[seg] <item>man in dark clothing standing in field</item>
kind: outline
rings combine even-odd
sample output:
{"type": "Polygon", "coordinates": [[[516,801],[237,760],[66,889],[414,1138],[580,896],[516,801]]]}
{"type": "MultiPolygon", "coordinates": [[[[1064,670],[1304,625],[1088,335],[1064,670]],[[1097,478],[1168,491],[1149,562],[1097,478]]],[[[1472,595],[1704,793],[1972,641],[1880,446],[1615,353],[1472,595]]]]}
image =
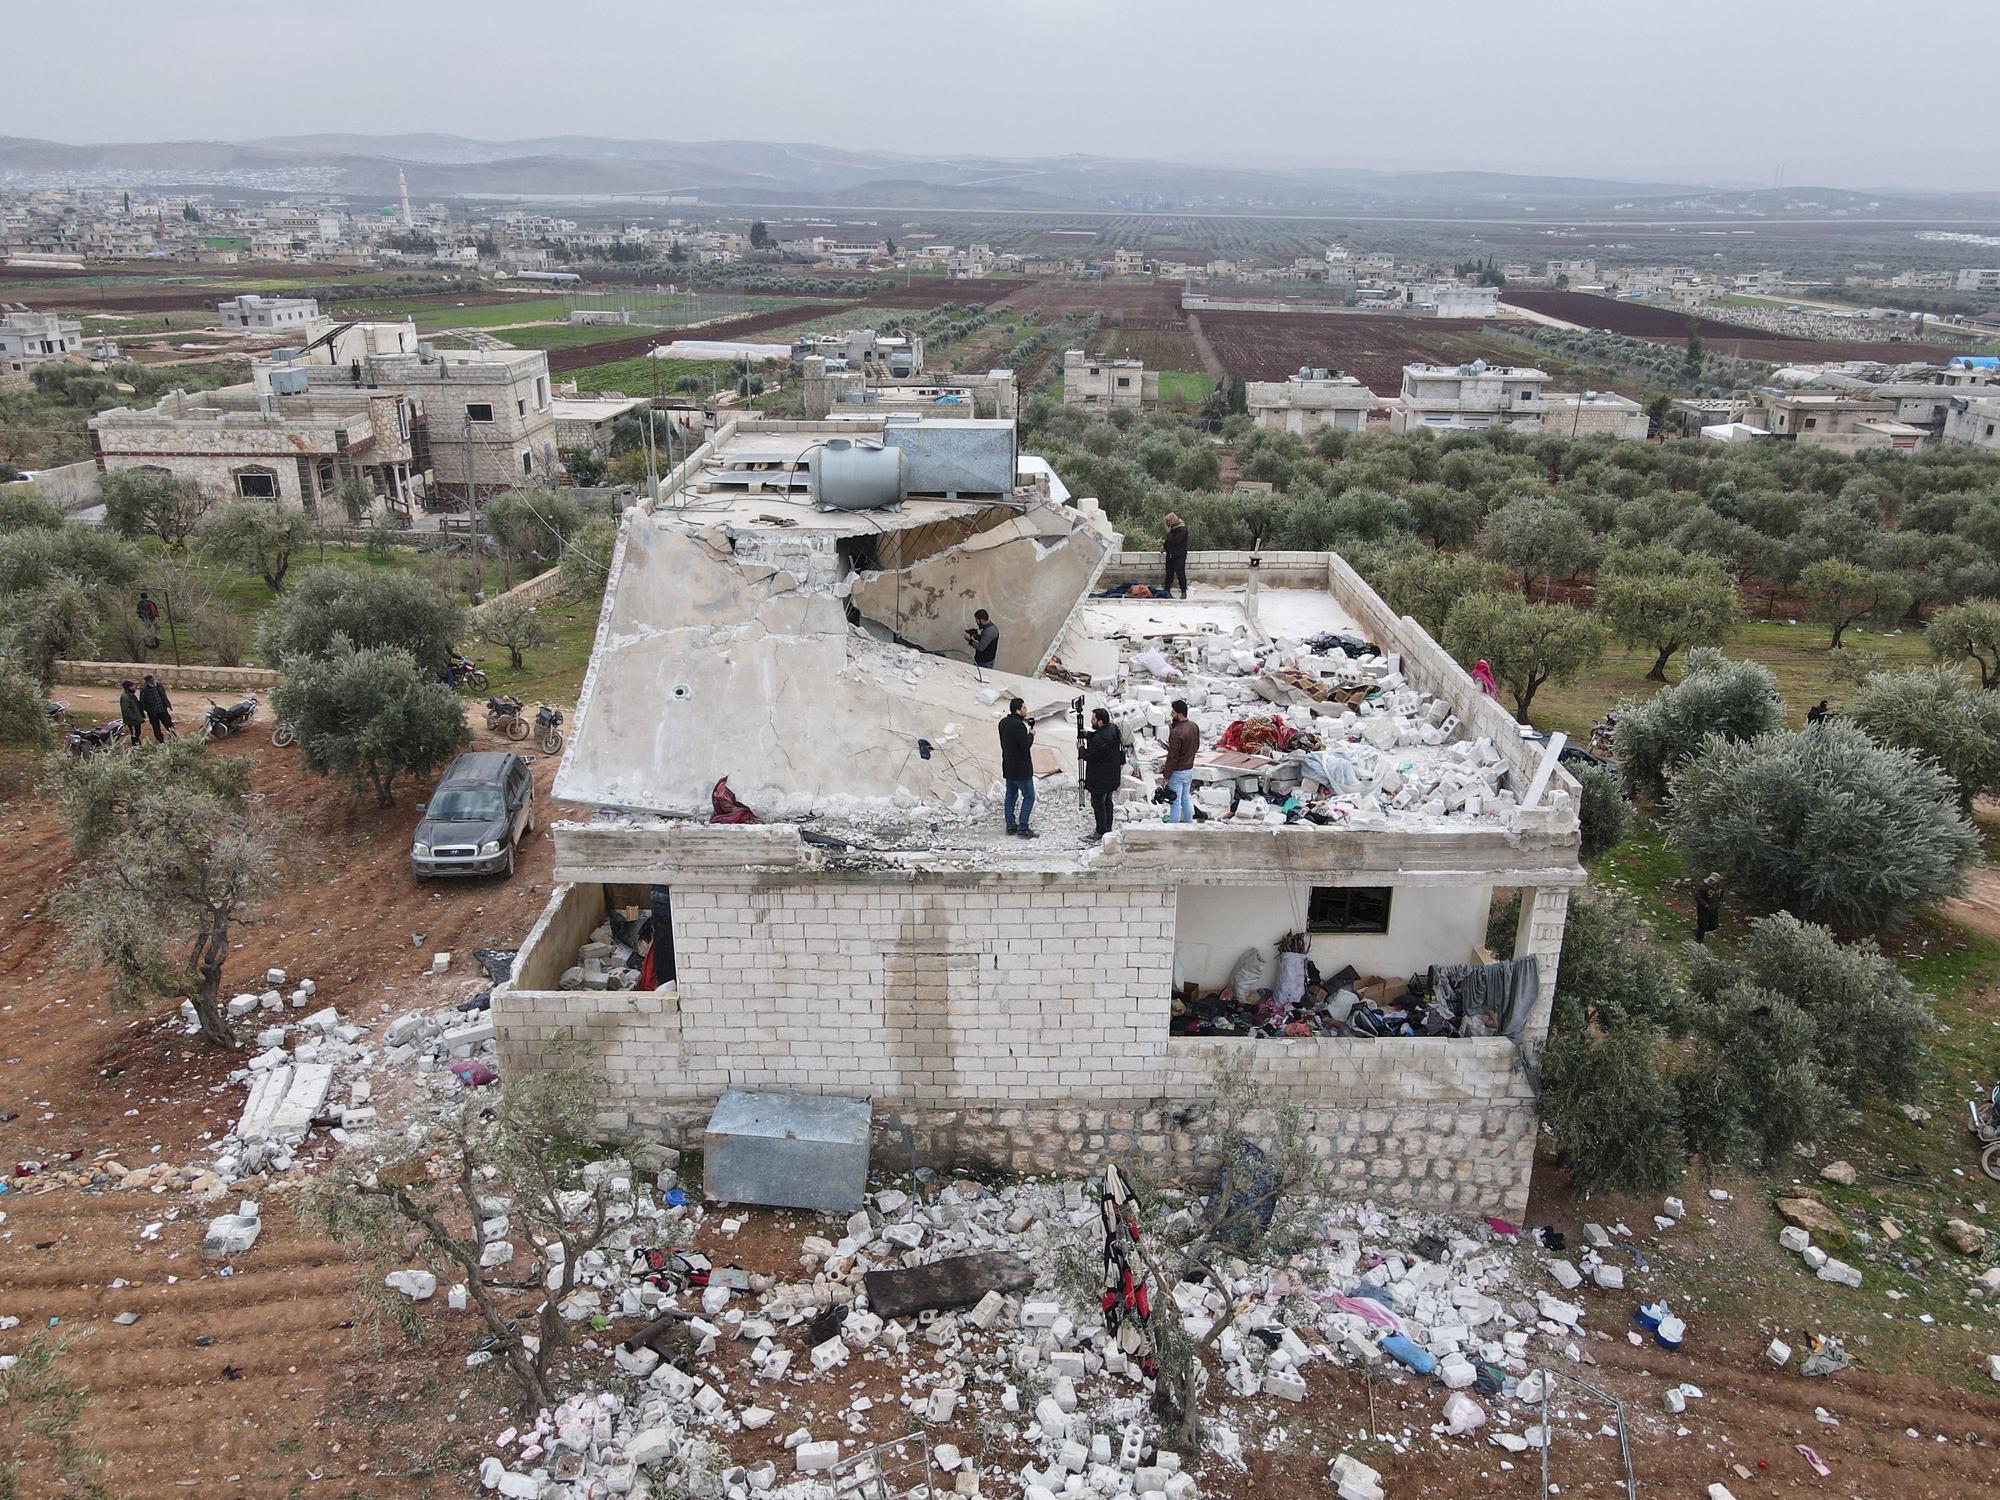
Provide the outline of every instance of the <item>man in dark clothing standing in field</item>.
{"type": "Polygon", "coordinates": [[[1189,544],[1189,529],[1178,513],[1169,513],[1165,518],[1165,574],[1162,594],[1170,596],[1178,579],[1181,598],[1186,599],[1188,591],[1186,560],[1189,544]]]}
{"type": "Polygon", "coordinates": [[[1000,722],[1001,769],[1006,788],[1004,806],[1007,833],[1026,838],[1037,837],[1028,824],[1036,799],[1033,759],[1033,724],[1026,716],[1024,699],[1015,697],[1010,700],[1008,715],[1000,722]]]}
{"type": "Polygon", "coordinates": [[[974,665],[981,668],[993,668],[996,659],[999,639],[998,627],[993,624],[987,611],[983,608],[975,611],[974,618],[975,624],[964,631],[965,638],[972,652],[974,665]]]}
{"type": "Polygon", "coordinates": [[[145,631],[145,643],[148,649],[156,649],[161,642],[158,628],[159,610],[157,603],[152,599],[148,590],[141,590],[137,602],[136,611],[145,631]]]}
{"type": "Polygon", "coordinates": [[[1088,842],[1098,842],[1113,829],[1113,798],[1122,777],[1124,747],[1119,730],[1111,724],[1106,709],[1093,710],[1091,731],[1079,744],[1079,755],[1084,767],[1084,784],[1090,795],[1095,821],[1095,830],[1088,842]]]}
{"type": "Polygon", "coordinates": [[[171,702],[166,691],[154,674],[146,673],[138,697],[139,703],[147,718],[156,742],[164,742],[166,732],[172,730],[171,702]]]}
{"type": "Polygon", "coordinates": [[[136,746],[141,740],[143,710],[133,682],[128,679],[123,681],[119,705],[122,722],[132,744],[136,746]]]}

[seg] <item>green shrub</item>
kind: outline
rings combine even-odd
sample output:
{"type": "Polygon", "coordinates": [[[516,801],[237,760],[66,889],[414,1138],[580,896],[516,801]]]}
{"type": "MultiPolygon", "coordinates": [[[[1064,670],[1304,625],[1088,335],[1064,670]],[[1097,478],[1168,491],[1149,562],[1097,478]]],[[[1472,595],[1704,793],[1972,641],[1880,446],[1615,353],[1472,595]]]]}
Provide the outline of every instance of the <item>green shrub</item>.
{"type": "Polygon", "coordinates": [[[1580,857],[1585,862],[1593,861],[1623,841],[1630,829],[1632,809],[1624,794],[1619,775],[1608,767],[1588,766],[1574,771],[1581,790],[1580,816],[1581,834],[1580,857]]]}
{"type": "Polygon", "coordinates": [[[1665,1063],[1661,1033],[1645,1021],[1627,1020],[1602,1033],[1583,1026],[1556,1034],[1541,1062],[1541,1107],[1556,1150],[1578,1191],[1656,1192],[1673,1187],[1685,1173],[1686,1160],[1678,1123],[1679,1098],[1665,1063]]]}
{"type": "Polygon", "coordinates": [[[1697,753],[1711,734],[1731,740],[1749,739],[1780,727],[1784,711],[1772,673],[1758,662],[1729,660],[1713,648],[1696,648],[1687,653],[1682,680],[1645,700],[1627,699],[1618,706],[1614,748],[1627,790],[1661,801],[1667,796],[1674,772],[1697,753]]]}

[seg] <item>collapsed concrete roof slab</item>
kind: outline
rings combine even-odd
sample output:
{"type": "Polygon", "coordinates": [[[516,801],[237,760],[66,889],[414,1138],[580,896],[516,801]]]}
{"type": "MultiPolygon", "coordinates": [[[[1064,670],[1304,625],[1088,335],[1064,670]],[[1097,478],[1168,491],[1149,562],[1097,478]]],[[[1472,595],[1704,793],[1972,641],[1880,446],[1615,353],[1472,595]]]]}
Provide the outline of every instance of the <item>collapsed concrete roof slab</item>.
{"type": "Polygon", "coordinates": [[[967,650],[963,635],[976,608],[986,608],[999,631],[998,670],[1027,675],[1038,674],[1055,648],[1078,601],[1094,587],[1109,554],[1109,540],[1075,512],[1037,502],[1010,515],[982,517],[983,529],[973,530],[961,541],[899,567],[862,573],[853,580],[851,598],[861,615],[909,643],[940,655],[963,655],[967,650]]]}
{"type": "MultiPolygon", "coordinates": [[[[1060,707],[1064,694],[1046,681],[989,671],[871,638],[849,624],[840,590],[810,587],[784,568],[738,557],[724,528],[691,531],[671,517],[633,511],[625,521],[570,746],[555,781],[558,798],[597,806],[655,812],[706,814],[713,782],[726,776],[738,797],[764,817],[842,816],[967,804],[988,794],[999,775],[997,724],[1009,696],[1023,696],[1034,710],[1060,707]]],[[[1075,767],[1072,733],[1044,736],[1065,771],[1075,767]]]]}

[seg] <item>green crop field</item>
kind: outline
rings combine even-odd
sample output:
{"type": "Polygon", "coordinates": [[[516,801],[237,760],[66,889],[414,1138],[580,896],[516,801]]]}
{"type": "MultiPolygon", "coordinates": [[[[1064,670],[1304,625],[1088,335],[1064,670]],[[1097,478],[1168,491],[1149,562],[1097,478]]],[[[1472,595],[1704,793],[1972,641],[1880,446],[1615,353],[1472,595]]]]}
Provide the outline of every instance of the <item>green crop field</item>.
{"type": "Polygon", "coordinates": [[[436,328],[493,328],[541,322],[564,322],[567,312],[561,297],[544,296],[521,301],[447,306],[426,302],[378,300],[331,304],[327,311],[338,317],[355,316],[413,318],[420,330],[436,328]]]}
{"type": "Polygon", "coordinates": [[[515,348],[546,350],[566,349],[628,338],[645,331],[628,325],[577,325],[558,323],[508,327],[494,335],[515,348]]]}
{"type": "Polygon", "coordinates": [[[1205,373],[1169,370],[1159,372],[1158,395],[1160,402],[1168,404],[1176,403],[1199,405],[1215,390],[1215,381],[1205,373]]]}

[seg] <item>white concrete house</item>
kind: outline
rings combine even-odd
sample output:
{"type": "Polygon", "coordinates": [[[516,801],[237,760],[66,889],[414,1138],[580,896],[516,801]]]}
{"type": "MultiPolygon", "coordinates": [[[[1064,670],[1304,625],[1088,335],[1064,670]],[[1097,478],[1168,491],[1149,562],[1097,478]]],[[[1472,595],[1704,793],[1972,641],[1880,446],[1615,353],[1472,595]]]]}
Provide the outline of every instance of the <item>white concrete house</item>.
{"type": "Polygon", "coordinates": [[[1530,367],[1496,366],[1480,360],[1457,366],[1414,364],[1404,367],[1399,409],[1392,413],[1392,431],[1514,428],[1528,430],[1541,430],[1545,391],[1551,378],[1547,372],[1530,367]]]}
{"type": "Polygon", "coordinates": [[[1246,409],[1257,428],[1308,436],[1328,426],[1351,431],[1364,430],[1370,411],[1383,404],[1368,387],[1354,377],[1320,368],[1304,368],[1281,382],[1245,382],[1246,409]]]}
{"type": "Polygon", "coordinates": [[[1393,615],[1341,557],[1327,554],[1194,554],[1191,599],[1095,598],[1102,582],[1158,575],[1159,554],[1117,554],[1092,505],[1019,484],[1012,423],[741,420],[727,423],[668,479],[658,503],[624,517],[590,668],[554,794],[588,813],[553,827],[556,888],[491,1007],[504,1070],[541,1066],[564,1037],[582,1042],[611,1085],[607,1131],[693,1143],[721,1091],[747,1088],[864,1097],[909,1126],[921,1156],[1070,1172],[1110,1160],[1172,1168],[1202,1154],[1179,1120],[1224,1057],[1239,1057],[1274,1094],[1297,1102],[1340,1179],[1359,1195],[1519,1217],[1526,1205],[1537,1125],[1531,1061],[1545,1035],[1569,892],[1581,883],[1575,785],[1413,622],[1393,615]],[[1481,961],[1494,888],[1524,892],[1510,953],[1493,971],[1511,996],[1506,1028],[1452,1035],[1208,1034],[1193,1026],[1188,998],[1224,982],[1250,945],[1266,956],[1291,931],[1322,974],[1355,984],[1481,961]],[[1318,822],[1249,813],[1302,762],[1215,749],[1223,725],[1254,710],[1313,727],[1360,770],[1344,791],[1312,799],[1318,822]],[[1111,835],[1088,845],[1076,808],[1073,685],[1040,674],[1054,654],[1124,726],[1129,750],[1111,835]],[[1195,794],[1209,821],[1169,826],[1150,800],[1171,695],[1187,695],[1205,735],[1195,794]],[[1001,833],[997,723],[1015,696],[1037,724],[1038,840],[1001,833]],[[612,910],[652,913],[654,988],[583,945],[612,910]],[[975,605],[992,608],[1003,639],[995,668],[974,668],[961,638],[975,605]],[[724,777],[761,822],[711,822],[712,792],[724,777]],[[1156,647],[1181,663],[1167,682],[1138,660],[1156,647]],[[1258,663],[1282,659],[1299,675],[1261,684],[1258,663]]]}

